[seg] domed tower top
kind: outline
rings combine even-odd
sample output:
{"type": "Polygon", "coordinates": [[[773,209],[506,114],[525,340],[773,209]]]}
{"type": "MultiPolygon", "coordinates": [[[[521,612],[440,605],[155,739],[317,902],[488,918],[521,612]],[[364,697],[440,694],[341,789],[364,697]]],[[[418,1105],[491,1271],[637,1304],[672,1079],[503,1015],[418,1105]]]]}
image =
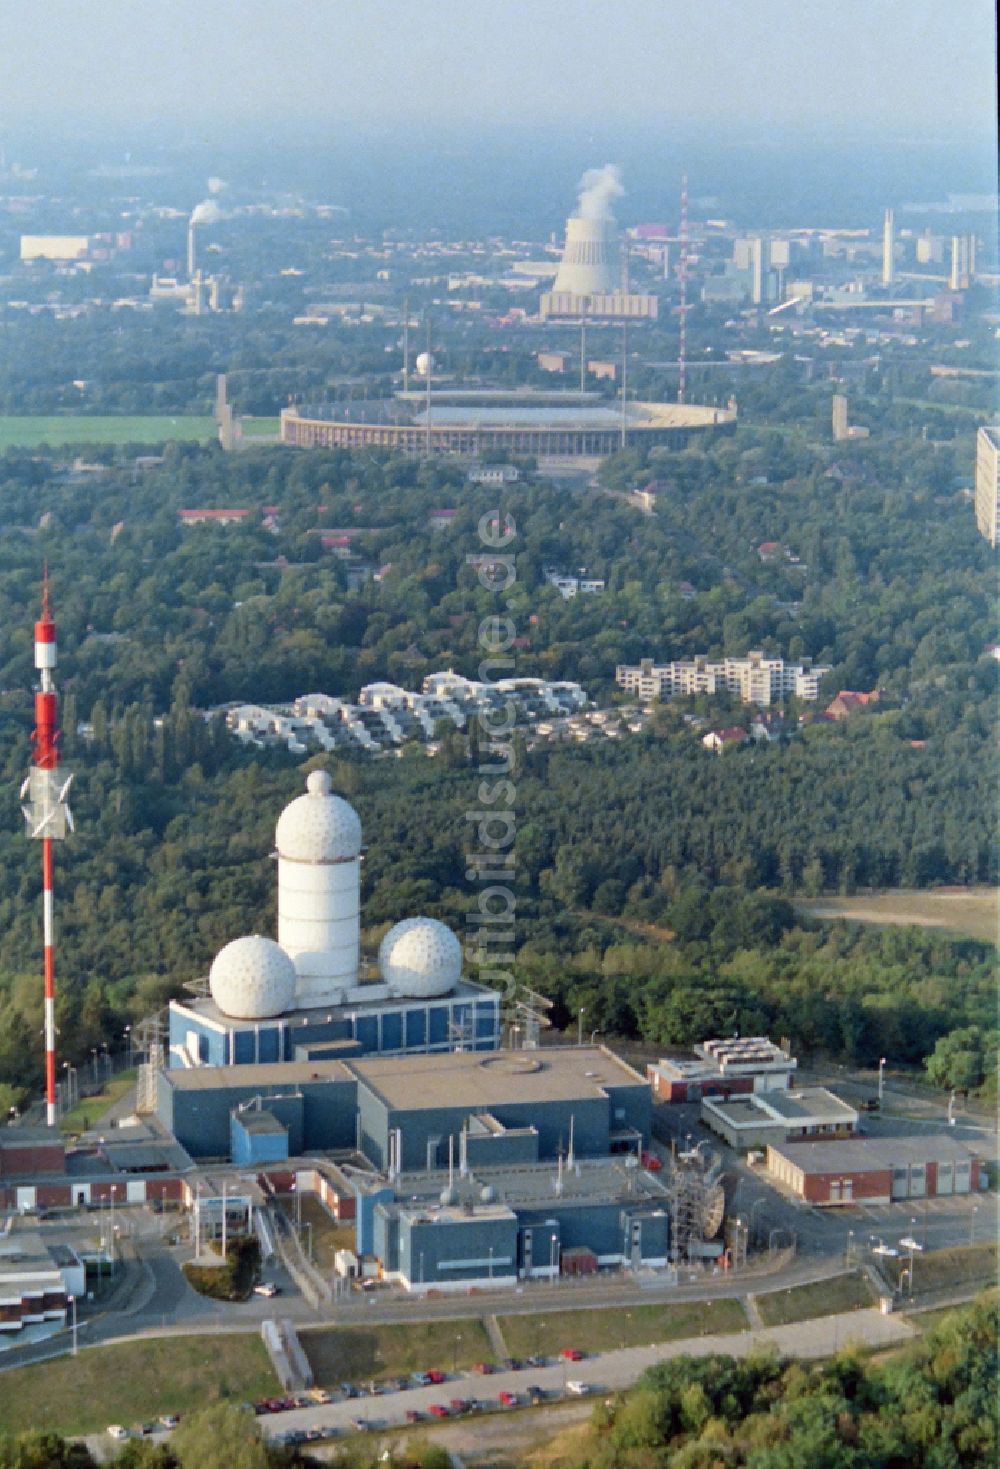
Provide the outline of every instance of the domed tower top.
{"type": "Polygon", "coordinates": [[[331,776],[325,770],[313,770],[307,778],[305,794],[293,800],[282,812],[276,827],[276,844],[279,857],[292,861],[323,863],[354,860],[360,854],[362,839],[361,820],[350,804],[332,792],[331,776]]]}

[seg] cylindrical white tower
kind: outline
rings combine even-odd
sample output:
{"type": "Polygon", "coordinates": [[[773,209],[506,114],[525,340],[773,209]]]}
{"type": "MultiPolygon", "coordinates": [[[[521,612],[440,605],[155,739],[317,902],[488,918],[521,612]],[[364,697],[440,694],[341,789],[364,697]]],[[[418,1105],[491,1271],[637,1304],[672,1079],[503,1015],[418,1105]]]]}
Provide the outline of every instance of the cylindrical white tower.
{"type": "Polygon", "coordinates": [[[358,983],[360,932],[360,875],[361,825],[357,814],[347,802],[332,793],[330,776],[324,771],[313,771],[306,780],[307,792],[291,802],[280,815],[275,832],[278,860],[278,941],[293,960],[297,974],[295,1005],[304,1009],[339,1002],[345,989],[358,983]]]}
{"type": "Polygon", "coordinates": [[[552,290],[554,294],[564,292],[579,296],[583,295],[613,293],[621,288],[620,263],[616,225],[612,218],[590,218],[577,216],[568,219],[564,251],[552,290]]]}

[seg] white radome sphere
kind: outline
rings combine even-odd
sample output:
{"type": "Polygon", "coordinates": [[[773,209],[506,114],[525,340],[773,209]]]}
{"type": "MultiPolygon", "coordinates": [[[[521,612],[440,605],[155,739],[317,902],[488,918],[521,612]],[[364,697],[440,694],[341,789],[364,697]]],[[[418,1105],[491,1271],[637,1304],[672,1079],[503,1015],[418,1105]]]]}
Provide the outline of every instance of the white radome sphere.
{"type": "Polygon", "coordinates": [[[292,801],[280,815],[276,829],[276,844],[279,856],[293,861],[324,862],[354,859],[360,854],[362,839],[361,820],[350,804],[332,792],[331,776],[325,770],[314,770],[307,777],[305,794],[292,801]]]}
{"type": "Polygon", "coordinates": [[[435,366],[433,356],[425,351],[418,354],[415,361],[416,375],[427,378],[433,371],[435,366]]]}
{"type": "Polygon", "coordinates": [[[427,998],[445,994],[454,988],[462,974],[462,950],[458,938],[446,925],[437,920],[425,917],[415,917],[398,922],[386,934],[379,947],[379,970],[385,982],[400,995],[415,998],[427,998]]]}
{"type": "Polygon", "coordinates": [[[295,1000],[296,971],[290,956],[274,940],[258,935],[248,935],[230,942],[214,957],[209,976],[211,995],[220,1011],[233,1019],[254,1020],[276,1017],[289,1009],[295,1000]]]}

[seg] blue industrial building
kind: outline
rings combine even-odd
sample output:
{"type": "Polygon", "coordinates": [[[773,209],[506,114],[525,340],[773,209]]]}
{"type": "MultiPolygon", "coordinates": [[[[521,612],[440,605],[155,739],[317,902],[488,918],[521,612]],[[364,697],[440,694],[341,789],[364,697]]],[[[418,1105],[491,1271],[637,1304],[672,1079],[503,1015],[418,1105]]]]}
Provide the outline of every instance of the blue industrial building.
{"type": "Polygon", "coordinates": [[[271,1018],[242,1020],[223,1013],[210,995],[169,1004],[169,1054],[171,1067],[255,1065],[346,1056],[449,1052],[459,1044],[469,1050],[496,1050],[501,1043],[500,993],[462,978],[446,995],[418,998],[392,995],[387,986],[373,983],[358,986],[344,1002],[326,1007],[293,1010],[271,1018]]]}
{"type": "Polygon", "coordinates": [[[232,1152],[231,1112],[252,1103],[270,1111],[288,1131],[290,1156],[357,1149],[381,1172],[433,1171],[453,1160],[468,1166],[528,1164],[572,1153],[577,1158],[601,1158],[617,1151],[639,1153],[648,1143],[651,1126],[651,1092],[646,1080],[602,1046],[522,1051],[456,1052],[445,1055],[309,1060],[246,1066],[167,1068],[157,1075],[157,1112],[161,1122],[195,1158],[228,1158],[232,1152]]]}

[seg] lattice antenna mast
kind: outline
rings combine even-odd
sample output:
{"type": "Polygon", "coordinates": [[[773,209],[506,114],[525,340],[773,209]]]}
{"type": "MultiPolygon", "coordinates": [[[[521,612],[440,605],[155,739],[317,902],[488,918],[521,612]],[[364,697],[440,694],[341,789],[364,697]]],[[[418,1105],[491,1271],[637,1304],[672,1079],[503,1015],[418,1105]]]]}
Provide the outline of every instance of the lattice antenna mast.
{"type": "Polygon", "coordinates": [[[681,186],[679,237],[679,277],[680,297],[679,310],[678,387],[677,402],[683,404],[686,399],[687,333],[686,334],[688,267],[688,178],[684,173],[681,186]]]}
{"type": "Polygon", "coordinates": [[[66,797],[72,778],[60,766],[57,697],[54,676],[57,660],[55,624],[50,611],[48,573],[46,567],[43,585],[41,616],[34,626],[35,667],[39,676],[34,699],[35,721],[31,770],[21,789],[22,809],[30,839],[42,842],[43,900],[44,1031],[47,1126],[54,1127],[57,1122],[55,1000],[54,995],[55,957],[54,917],[54,842],[61,840],[74,828],[66,797]]]}

